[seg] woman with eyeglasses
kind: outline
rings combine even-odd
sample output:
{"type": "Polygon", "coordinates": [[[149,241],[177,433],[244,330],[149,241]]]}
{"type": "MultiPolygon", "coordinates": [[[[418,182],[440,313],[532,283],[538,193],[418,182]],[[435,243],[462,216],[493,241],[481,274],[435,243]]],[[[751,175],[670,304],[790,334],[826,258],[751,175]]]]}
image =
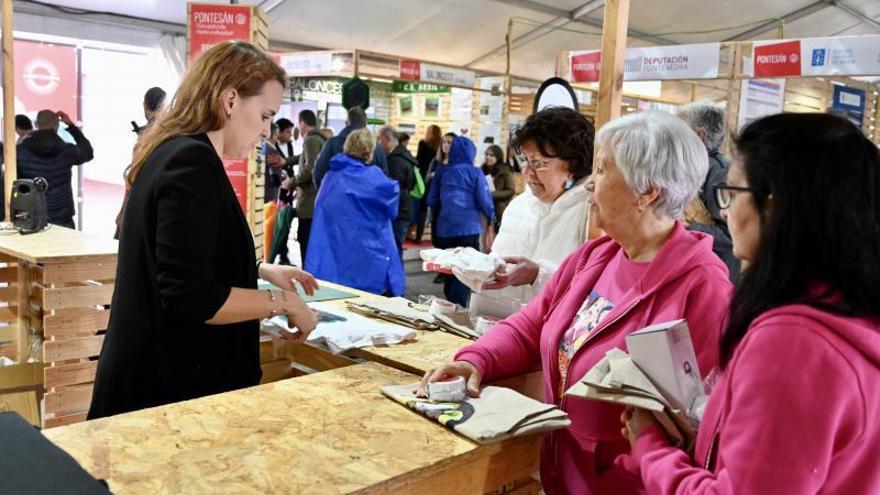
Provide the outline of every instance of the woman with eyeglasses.
{"type": "Polygon", "coordinates": [[[523,193],[517,196],[502,210],[501,227],[492,247],[492,252],[506,258],[511,267],[485,287],[491,297],[520,300],[526,303],[537,295],[564,259],[582,245],[587,238],[589,218],[588,194],[583,186],[592,169],[594,130],[592,123],[576,111],[561,107],[550,107],[530,116],[513,137],[513,149],[518,149],[527,187],[523,193]]]}
{"type": "Polygon", "coordinates": [[[684,318],[689,324],[700,370],[706,374],[718,364],[718,340],[731,289],[726,267],[712,251],[713,239],[706,234],[686,231],[677,219],[702,186],[709,162],[704,147],[695,133],[681,120],[659,111],[629,115],[611,122],[599,131],[596,141],[599,160],[586,185],[592,196],[591,214],[606,236],[586,243],[564,261],[540,293],[525,309],[493,326],[479,341],[460,350],[453,361],[425,374],[422,386],[450,375],[466,377],[470,394],[479,395],[480,384],[542,368],[544,379],[544,400],[567,412],[572,423],[568,429],[553,432],[544,442],[541,459],[541,480],[546,494],[639,493],[641,481],[629,471],[626,462],[615,464],[615,457],[629,450],[629,444],[620,434],[621,406],[589,400],[566,398],[562,395],[613,348],[626,349],[625,336],[648,325],[684,318]]]}
{"type": "Polygon", "coordinates": [[[699,430],[694,457],[670,446],[650,415],[638,409],[621,417],[648,493],[661,494],[713,493],[880,494],[880,312],[880,158],[877,147],[847,120],[827,114],[781,114],[763,118],[747,126],[736,141],[736,153],[726,183],[715,186],[718,202],[725,210],[736,257],[750,263],[742,274],[730,306],[730,318],[720,344],[722,376],[712,392],[699,430]]]}

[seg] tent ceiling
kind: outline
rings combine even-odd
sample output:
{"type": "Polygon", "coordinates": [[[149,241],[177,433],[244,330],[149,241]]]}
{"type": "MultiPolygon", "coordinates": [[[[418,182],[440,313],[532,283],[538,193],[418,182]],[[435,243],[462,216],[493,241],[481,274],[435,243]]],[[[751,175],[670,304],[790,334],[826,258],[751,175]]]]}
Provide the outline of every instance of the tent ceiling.
{"type": "MultiPolygon", "coordinates": [[[[528,33],[551,21],[563,27],[540,35],[514,50],[512,72],[537,79],[552,75],[557,54],[564,50],[599,48],[599,28],[589,25],[601,21],[602,10],[593,11],[582,23],[558,19],[586,4],[602,4],[585,0],[381,0],[326,0],[318,2],[284,0],[269,12],[271,39],[293,44],[342,49],[359,48],[457,65],[475,62],[472,67],[502,72],[505,64],[504,50],[486,56],[503,45],[509,18],[516,18],[514,37],[528,33]]],[[[675,43],[707,42],[728,39],[758,26],[798,11],[785,25],[785,37],[880,34],[880,3],[876,0],[846,0],[842,2],[805,0],[631,0],[630,28],[646,34],[658,35],[675,43]],[[875,19],[873,23],[849,13],[835,3],[875,19]]],[[[43,0],[44,4],[127,15],[178,24],[186,22],[186,2],[182,0],[143,0],[121,2],[117,0],[43,0]]],[[[747,37],[751,39],[769,39],[777,36],[777,28],[771,25],[767,31],[747,37]]],[[[240,4],[272,6],[277,0],[241,0],[240,4]]],[[[632,36],[628,42],[632,45],[654,44],[632,36]]],[[[28,0],[20,0],[15,4],[28,4],[28,0]]]]}

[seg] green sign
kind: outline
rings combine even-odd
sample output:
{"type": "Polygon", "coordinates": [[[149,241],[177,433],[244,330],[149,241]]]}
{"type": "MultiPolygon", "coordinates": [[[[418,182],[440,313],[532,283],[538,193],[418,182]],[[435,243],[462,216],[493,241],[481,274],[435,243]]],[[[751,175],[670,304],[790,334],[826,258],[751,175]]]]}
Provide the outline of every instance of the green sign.
{"type": "Polygon", "coordinates": [[[438,85],[423,83],[404,81],[394,80],[392,87],[392,92],[397,93],[451,93],[450,87],[438,85]]]}

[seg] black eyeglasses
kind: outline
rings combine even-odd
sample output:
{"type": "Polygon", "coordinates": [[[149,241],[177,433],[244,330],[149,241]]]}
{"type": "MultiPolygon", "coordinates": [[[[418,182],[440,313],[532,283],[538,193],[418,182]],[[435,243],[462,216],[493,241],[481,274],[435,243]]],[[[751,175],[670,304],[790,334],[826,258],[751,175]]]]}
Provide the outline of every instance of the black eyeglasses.
{"type": "Polygon", "coordinates": [[[748,192],[761,197],[767,195],[761,191],[752,188],[744,187],[730,186],[725,183],[717,183],[712,186],[716,200],[720,209],[724,209],[728,208],[736,194],[743,192],[748,192]]]}

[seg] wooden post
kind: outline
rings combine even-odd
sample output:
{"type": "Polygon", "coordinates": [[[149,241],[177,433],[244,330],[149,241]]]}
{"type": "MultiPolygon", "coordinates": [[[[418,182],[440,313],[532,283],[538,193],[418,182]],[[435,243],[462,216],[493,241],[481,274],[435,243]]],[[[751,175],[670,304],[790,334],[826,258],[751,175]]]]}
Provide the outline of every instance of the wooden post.
{"type": "Polygon", "coordinates": [[[597,114],[595,126],[598,129],[611,120],[620,116],[621,108],[627,35],[629,8],[630,4],[629,0],[609,0],[605,2],[601,52],[601,65],[597,114]]]}
{"type": "MultiPolygon", "coordinates": [[[[609,0],[605,2],[601,50],[601,65],[596,119],[594,125],[597,130],[611,120],[620,116],[621,110],[627,35],[629,7],[629,0],[609,0]]],[[[595,239],[603,234],[596,225],[595,218],[591,215],[589,221],[587,239],[595,239]]],[[[598,153],[594,153],[594,164],[598,157],[598,153]]]]}
{"type": "Polygon", "coordinates": [[[509,79],[511,71],[511,62],[512,40],[513,18],[508,19],[508,25],[505,39],[506,53],[506,67],[505,74],[509,79]]]}
{"type": "Polygon", "coordinates": [[[737,130],[738,117],[740,109],[741,86],[743,79],[739,77],[742,73],[742,60],[744,47],[742,43],[735,41],[731,47],[727,91],[727,100],[725,129],[726,137],[721,151],[728,156],[731,156],[732,144],[732,137],[736,134],[737,130]]]}
{"type": "Polygon", "coordinates": [[[13,184],[17,177],[16,139],[14,123],[14,81],[13,38],[13,9],[12,0],[2,0],[2,41],[3,63],[3,130],[5,177],[4,194],[5,210],[7,214],[7,221],[11,221],[11,210],[10,203],[13,184]]]}

